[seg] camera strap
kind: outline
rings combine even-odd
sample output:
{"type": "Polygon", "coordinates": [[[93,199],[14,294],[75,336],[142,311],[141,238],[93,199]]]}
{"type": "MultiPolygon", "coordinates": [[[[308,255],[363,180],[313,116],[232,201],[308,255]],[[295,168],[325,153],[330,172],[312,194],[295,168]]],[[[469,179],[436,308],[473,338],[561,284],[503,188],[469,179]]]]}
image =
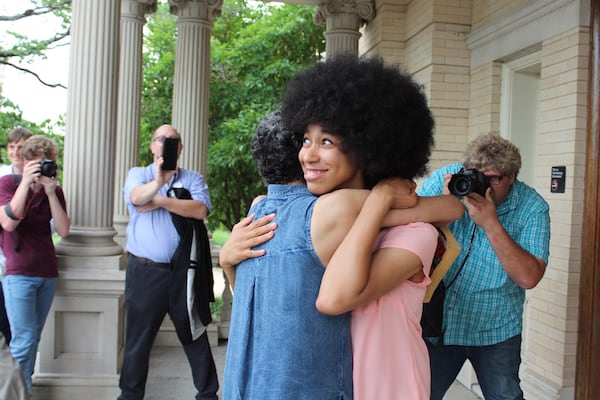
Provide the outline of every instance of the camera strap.
{"type": "Polygon", "coordinates": [[[477,226],[475,223],[473,229],[469,242],[469,243],[465,257],[462,262],[458,270],[452,279],[445,287],[447,289],[454,283],[460,274],[462,270],[465,265],[468,258],[470,254],[475,233],[477,226]]]}

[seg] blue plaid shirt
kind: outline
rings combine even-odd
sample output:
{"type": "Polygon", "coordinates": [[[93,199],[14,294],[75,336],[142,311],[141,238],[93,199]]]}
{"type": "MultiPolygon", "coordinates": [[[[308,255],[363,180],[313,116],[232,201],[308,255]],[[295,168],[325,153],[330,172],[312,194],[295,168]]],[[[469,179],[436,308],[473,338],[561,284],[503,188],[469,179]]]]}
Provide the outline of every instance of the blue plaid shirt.
{"type": "MultiPolygon", "coordinates": [[[[448,345],[481,346],[499,343],[521,333],[522,329],[522,319],[525,290],[521,288],[510,278],[501,265],[483,229],[475,224],[466,210],[464,216],[448,225],[462,249],[459,255],[444,278],[444,283],[449,283],[456,275],[466,257],[463,269],[456,280],[447,291],[444,307],[444,344],[448,345]]],[[[549,207],[545,200],[532,188],[516,179],[507,199],[497,207],[497,215],[502,225],[514,241],[526,251],[547,263],[549,254],[550,226],[549,207]]],[[[424,196],[440,195],[444,184],[443,175],[457,173],[463,167],[459,164],[452,164],[434,172],[423,184],[417,194],[424,196]]]]}

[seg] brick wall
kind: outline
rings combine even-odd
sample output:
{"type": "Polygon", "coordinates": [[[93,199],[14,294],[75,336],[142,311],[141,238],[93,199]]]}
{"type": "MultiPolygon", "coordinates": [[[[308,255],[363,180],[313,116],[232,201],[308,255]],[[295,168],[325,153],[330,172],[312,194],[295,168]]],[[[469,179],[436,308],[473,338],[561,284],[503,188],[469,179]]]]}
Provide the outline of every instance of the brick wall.
{"type": "Polygon", "coordinates": [[[551,229],[551,254],[545,276],[529,298],[529,343],[526,357],[527,367],[537,374],[561,386],[574,386],[577,331],[577,316],[584,184],[583,179],[584,175],[588,65],[588,49],[589,31],[579,28],[544,41],[543,45],[540,96],[540,116],[538,138],[538,152],[536,186],[550,205],[552,225],[551,229]],[[567,166],[566,193],[560,194],[550,192],[550,178],[551,166],[567,166]]]}
{"type": "Polygon", "coordinates": [[[478,29],[508,15],[513,12],[527,5],[536,1],[537,0],[472,0],[472,4],[473,18],[472,22],[473,30],[478,29]]]}

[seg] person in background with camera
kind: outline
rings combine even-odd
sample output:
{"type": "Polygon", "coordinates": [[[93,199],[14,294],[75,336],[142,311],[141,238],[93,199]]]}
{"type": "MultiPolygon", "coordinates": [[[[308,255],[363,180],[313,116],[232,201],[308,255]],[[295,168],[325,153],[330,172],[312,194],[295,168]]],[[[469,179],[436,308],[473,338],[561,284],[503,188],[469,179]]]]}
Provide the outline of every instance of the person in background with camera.
{"type": "MultiPolygon", "coordinates": [[[[32,136],[32,132],[25,128],[20,127],[12,130],[7,137],[7,154],[10,164],[0,166],[0,177],[7,175],[21,175],[23,170],[23,162],[21,154],[22,147],[25,140],[32,136]]],[[[0,331],[5,335],[6,343],[10,343],[11,337],[10,327],[4,303],[4,298],[2,290],[2,276],[4,275],[6,260],[2,251],[0,251],[0,331]]]]}
{"type": "Polygon", "coordinates": [[[431,399],[441,400],[468,358],[476,373],[485,399],[523,399],[519,375],[523,306],[526,290],[535,287],[544,275],[549,253],[550,221],[548,204],[535,190],[516,178],[522,164],[518,147],[496,134],[485,134],[467,144],[462,163],[449,165],[436,171],[426,180],[418,191],[418,195],[429,196],[442,193],[458,195],[466,208],[464,216],[448,226],[463,249],[443,279],[447,287],[444,304],[442,337],[425,337],[429,352],[432,378],[431,399]]]}
{"type": "MultiPolygon", "coordinates": [[[[174,258],[183,239],[173,222],[171,214],[201,221],[207,216],[211,206],[208,187],[200,173],[177,167],[177,161],[182,149],[180,134],[171,125],[162,125],[154,133],[150,145],[154,162],[145,167],[134,167],[129,171],[124,187],[124,199],[128,206],[130,219],[126,230],[128,255],[125,288],[126,333],[123,364],[120,379],[120,400],[144,399],[151,347],[166,314],[173,320],[175,310],[172,306],[170,298],[176,281],[174,277],[174,258]],[[172,139],[176,139],[176,152],[172,160],[163,158],[163,149],[172,139]],[[187,189],[191,198],[185,199],[169,196],[170,188],[187,189]],[[175,169],[162,169],[166,164],[172,164],[175,169]]],[[[217,399],[218,378],[205,327],[198,336],[184,342],[177,324],[173,322],[191,367],[194,384],[198,392],[195,399],[211,400],[217,399]]]]}
{"type": "Polygon", "coordinates": [[[31,391],[33,370],[40,336],[55,293],[58,271],[56,254],[52,239],[50,220],[53,220],[56,231],[62,238],[69,234],[70,224],[63,191],[57,184],[57,170],[55,161],[58,154],[58,146],[53,140],[36,134],[25,141],[22,148],[23,166],[22,176],[15,175],[0,177],[0,222],[2,226],[0,237],[0,244],[6,258],[6,274],[3,280],[3,291],[12,333],[10,348],[22,371],[29,391],[31,391]]]}

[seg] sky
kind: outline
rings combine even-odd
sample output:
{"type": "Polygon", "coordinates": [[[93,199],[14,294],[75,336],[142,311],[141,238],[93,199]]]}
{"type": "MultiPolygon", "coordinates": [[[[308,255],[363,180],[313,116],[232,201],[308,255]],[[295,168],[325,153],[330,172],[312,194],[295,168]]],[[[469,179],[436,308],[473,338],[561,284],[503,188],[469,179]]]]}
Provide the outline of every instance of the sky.
{"type": "MultiPolygon", "coordinates": [[[[38,123],[48,119],[55,121],[66,112],[67,100],[67,90],[59,87],[55,88],[50,88],[42,84],[33,76],[9,67],[4,66],[0,74],[5,78],[0,81],[3,96],[19,106],[23,113],[23,118],[38,123]]],[[[47,60],[37,59],[31,64],[25,64],[24,66],[34,71],[44,80],[50,83],[60,83],[66,87],[68,82],[69,50],[68,45],[47,51],[47,60]]],[[[51,17],[41,16],[25,18],[19,22],[10,23],[4,22],[0,25],[0,45],[5,46],[9,44],[11,39],[5,32],[12,30],[28,36],[38,38],[50,36],[57,31],[57,24],[51,17]]],[[[11,15],[24,9],[28,5],[26,1],[21,0],[17,1],[3,1],[0,5],[0,15],[11,15]]]]}

